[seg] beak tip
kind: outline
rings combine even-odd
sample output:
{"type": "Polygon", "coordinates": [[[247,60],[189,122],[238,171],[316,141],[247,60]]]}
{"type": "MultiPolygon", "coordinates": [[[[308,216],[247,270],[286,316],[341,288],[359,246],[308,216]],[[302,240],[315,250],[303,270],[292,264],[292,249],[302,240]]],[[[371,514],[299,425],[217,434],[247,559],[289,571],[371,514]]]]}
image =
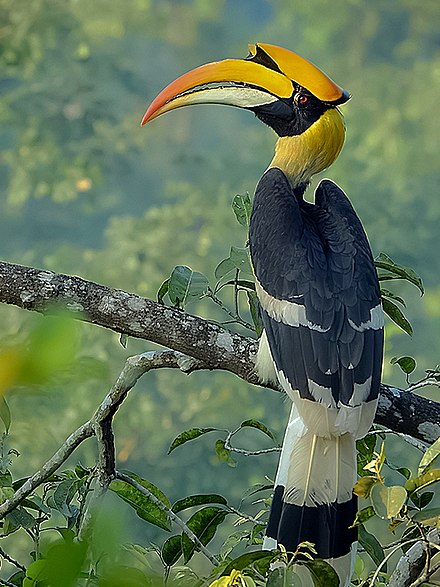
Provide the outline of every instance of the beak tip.
{"type": "Polygon", "coordinates": [[[148,118],[146,113],[145,113],[141,120],[140,125],[141,127],[145,125],[148,121],[148,118]]]}
{"type": "Polygon", "coordinates": [[[349,92],[344,89],[340,88],[341,89],[341,93],[340,97],[333,101],[332,102],[333,105],[338,106],[344,104],[350,100],[352,96],[349,92]]]}
{"type": "Polygon", "coordinates": [[[350,100],[351,99],[351,95],[348,91],[344,90],[343,93],[342,97],[343,101],[342,103],[344,103],[350,100]]]}

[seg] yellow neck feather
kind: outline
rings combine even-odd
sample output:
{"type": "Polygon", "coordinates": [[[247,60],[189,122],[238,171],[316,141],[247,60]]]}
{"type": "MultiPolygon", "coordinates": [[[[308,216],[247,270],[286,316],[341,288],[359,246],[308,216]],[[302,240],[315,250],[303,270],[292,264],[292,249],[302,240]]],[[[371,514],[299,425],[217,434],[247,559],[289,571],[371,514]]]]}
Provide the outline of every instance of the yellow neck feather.
{"type": "Polygon", "coordinates": [[[321,117],[300,135],[280,137],[276,144],[275,155],[269,167],[276,167],[282,170],[294,186],[309,182],[313,175],[325,169],[334,162],[342,148],[345,136],[345,127],[343,118],[338,109],[332,108],[323,113],[321,117]]]}

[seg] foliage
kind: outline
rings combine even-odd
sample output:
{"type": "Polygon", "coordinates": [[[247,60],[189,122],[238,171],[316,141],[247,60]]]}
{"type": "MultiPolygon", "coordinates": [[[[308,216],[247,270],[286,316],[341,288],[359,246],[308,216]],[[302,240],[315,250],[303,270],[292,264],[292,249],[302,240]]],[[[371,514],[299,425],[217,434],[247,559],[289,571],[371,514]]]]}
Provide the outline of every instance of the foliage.
{"type": "MultiPolygon", "coordinates": [[[[118,585],[124,576],[124,585],[196,585],[255,587],[259,585],[301,587],[305,571],[317,587],[338,586],[338,576],[329,564],[316,558],[313,544],[303,543],[293,555],[282,550],[260,551],[266,525],[272,484],[259,484],[250,488],[236,506],[220,493],[182,495],[173,504],[164,492],[154,484],[134,473],[127,473],[111,481],[108,488],[146,523],[164,532],[161,546],[139,546],[132,544],[123,549],[119,543],[118,528],[105,529],[114,537],[111,541],[100,538],[100,507],[91,501],[96,474],[95,467],[88,468],[78,465],[51,476],[48,482],[5,516],[2,524],[3,538],[22,532],[32,540],[33,561],[25,567],[8,554],[2,555],[17,568],[8,578],[9,584],[26,587],[49,585],[81,586],[92,585],[118,585]],[[208,575],[190,567],[199,551],[209,558],[214,567],[208,575]],[[221,531],[232,518],[239,531],[221,531]],[[214,543],[215,553],[206,548],[214,543]],[[223,541],[214,540],[222,534],[223,541]]],[[[429,542],[428,531],[439,526],[440,508],[431,506],[435,493],[427,489],[440,481],[440,469],[435,467],[440,451],[439,440],[426,450],[420,460],[415,475],[408,467],[394,466],[386,454],[384,433],[377,429],[358,443],[358,471],[360,478],[353,491],[367,503],[360,510],[354,523],[359,528],[359,542],[365,554],[359,558],[352,585],[374,584],[378,577],[387,578],[390,555],[403,552],[417,541],[429,542]],[[383,521],[393,534],[400,533],[389,555],[387,549],[369,529],[375,521],[383,521]],[[386,471],[397,472],[404,481],[389,485],[386,471]],[[380,450],[376,452],[377,437],[381,437],[380,450]]],[[[212,288],[206,276],[185,266],[177,266],[160,288],[158,296],[162,304],[166,301],[181,308],[206,297],[222,309],[237,326],[258,332],[260,321],[246,322],[248,316],[255,317],[248,293],[255,292],[247,248],[232,246],[229,257],[220,261],[214,273],[218,281],[212,288]],[[233,309],[218,296],[228,289],[232,291],[233,309]]],[[[3,393],[13,386],[47,386],[51,379],[70,367],[73,360],[72,334],[69,324],[61,318],[51,318],[52,324],[42,339],[40,318],[29,338],[30,344],[11,347],[18,358],[8,380],[4,382],[3,393]],[[41,359],[42,369],[31,368],[37,357],[41,359]]],[[[234,468],[237,464],[232,455],[257,456],[280,449],[273,432],[261,421],[250,417],[233,430],[210,427],[194,427],[181,432],[171,443],[168,453],[185,450],[183,445],[215,432],[214,452],[219,462],[234,468]],[[262,434],[272,445],[254,450],[235,446],[236,436],[247,430],[262,434]]],[[[1,443],[0,489],[5,500],[26,480],[12,478],[14,450],[6,450],[11,417],[5,398],[0,416],[6,428],[1,443]]],[[[379,270],[387,271],[381,279],[406,279],[423,291],[421,280],[412,270],[400,266],[382,253],[376,261],[379,270]]],[[[233,198],[232,208],[238,223],[247,231],[251,201],[247,195],[233,198]]],[[[410,356],[391,359],[409,376],[416,362],[410,356]]],[[[386,298],[395,295],[386,289],[386,298]]],[[[11,357],[11,351],[5,351],[4,356],[11,357]]],[[[399,320],[389,315],[400,326],[399,320]]]]}

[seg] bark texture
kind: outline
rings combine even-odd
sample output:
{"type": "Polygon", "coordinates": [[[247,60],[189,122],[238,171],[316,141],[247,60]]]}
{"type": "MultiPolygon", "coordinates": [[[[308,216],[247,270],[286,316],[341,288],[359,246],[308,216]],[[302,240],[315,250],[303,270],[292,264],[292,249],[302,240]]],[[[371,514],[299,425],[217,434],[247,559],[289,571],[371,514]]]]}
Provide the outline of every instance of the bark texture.
{"type": "MultiPolygon", "coordinates": [[[[0,302],[15,305],[27,310],[49,314],[54,308],[68,311],[77,319],[93,323],[120,333],[150,341],[197,359],[207,369],[221,369],[231,372],[249,383],[262,385],[254,371],[254,361],[256,350],[256,341],[232,332],[206,320],[124,291],[115,289],[76,277],[0,261],[0,302]]],[[[396,432],[410,435],[431,444],[440,434],[440,403],[429,400],[407,391],[382,384],[376,422],[396,432]]]]}

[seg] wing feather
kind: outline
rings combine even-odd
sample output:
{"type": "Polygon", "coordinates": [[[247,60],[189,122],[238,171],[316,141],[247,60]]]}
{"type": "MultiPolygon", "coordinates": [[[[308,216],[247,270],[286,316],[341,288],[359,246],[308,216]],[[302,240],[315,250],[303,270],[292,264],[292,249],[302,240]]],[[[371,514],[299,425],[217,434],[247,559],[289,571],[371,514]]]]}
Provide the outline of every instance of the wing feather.
{"type": "Polygon", "coordinates": [[[267,171],[257,187],[250,226],[250,243],[252,260],[261,295],[263,321],[270,349],[277,370],[282,371],[291,388],[298,391],[301,398],[312,399],[318,394],[322,400],[326,388],[337,404],[351,405],[354,401],[367,401],[377,397],[380,381],[383,339],[381,322],[379,318],[380,294],[375,267],[368,241],[362,226],[350,202],[341,189],[328,179],[320,183],[315,194],[315,204],[306,203],[280,170],[272,168],[267,171]],[[304,308],[297,314],[306,317],[294,325],[283,322],[269,300],[275,300],[279,310],[281,303],[294,303],[304,308]],[[364,385],[363,393],[359,393],[360,385],[364,385]]]}

